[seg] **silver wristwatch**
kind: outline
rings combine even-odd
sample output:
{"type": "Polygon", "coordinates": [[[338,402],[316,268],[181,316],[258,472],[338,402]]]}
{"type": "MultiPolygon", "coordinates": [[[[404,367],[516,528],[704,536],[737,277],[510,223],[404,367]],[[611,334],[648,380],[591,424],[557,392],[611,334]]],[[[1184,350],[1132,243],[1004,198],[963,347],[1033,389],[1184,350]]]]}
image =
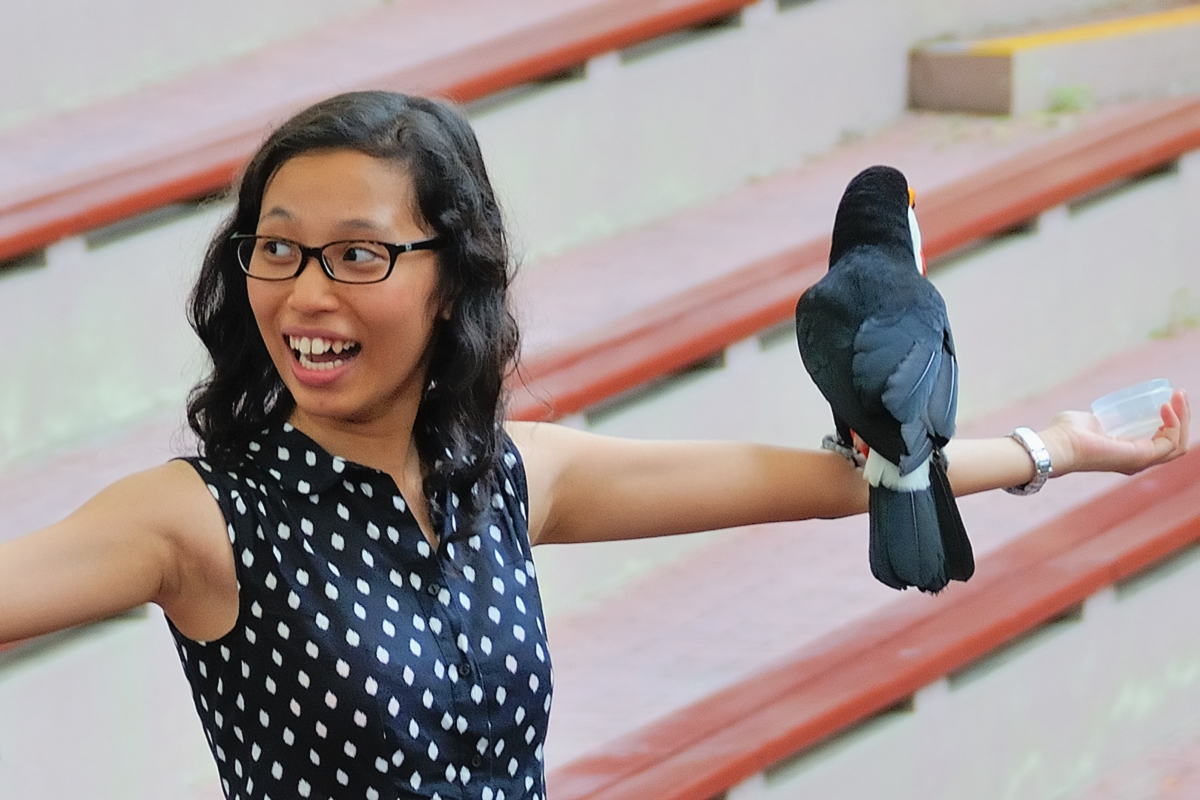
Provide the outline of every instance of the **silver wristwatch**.
{"type": "Polygon", "coordinates": [[[1030,495],[1039,491],[1052,473],[1052,465],[1049,452],[1041,438],[1032,429],[1025,427],[1017,427],[1010,436],[1025,447],[1036,468],[1036,473],[1033,479],[1022,485],[1006,488],[1005,491],[1017,495],[1030,495]]]}

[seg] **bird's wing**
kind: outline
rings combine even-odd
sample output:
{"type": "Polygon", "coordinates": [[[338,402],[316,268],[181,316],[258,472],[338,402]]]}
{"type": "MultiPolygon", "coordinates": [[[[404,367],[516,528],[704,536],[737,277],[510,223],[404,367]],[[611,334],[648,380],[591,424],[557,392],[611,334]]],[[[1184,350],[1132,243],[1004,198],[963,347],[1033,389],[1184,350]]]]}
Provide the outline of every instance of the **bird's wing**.
{"type": "Polygon", "coordinates": [[[947,325],[944,331],[942,350],[941,367],[936,377],[928,406],[930,426],[937,439],[938,446],[942,446],[954,436],[957,399],[957,364],[952,335],[947,325]]]}
{"type": "Polygon", "coordinates": [[[871,431],[859,431],[860,435],[887,458],[899,464],[904,475],[927,458],[935,445],[953,433],[953,419],[956,403],[956,366],[952,349],[948,349],[948,326],[943,305],[935,293],[932,298],[905,309],[902,315],[869,318],[860,326],[854,340],[853,374],[856,387],[868,405],[874,400],[879,412],[885,412],[899,424],[905,452],[888,452],[872,443],[871,431]]]}

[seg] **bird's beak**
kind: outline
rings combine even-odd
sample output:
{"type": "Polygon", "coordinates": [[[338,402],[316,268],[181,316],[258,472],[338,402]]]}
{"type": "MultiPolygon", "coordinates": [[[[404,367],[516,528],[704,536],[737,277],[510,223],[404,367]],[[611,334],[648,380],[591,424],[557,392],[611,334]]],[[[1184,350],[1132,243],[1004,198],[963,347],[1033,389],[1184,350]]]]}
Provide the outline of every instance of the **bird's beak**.
{"type": "Polygon", "coordinates": [[[910,208],[915,208],[915,191],[911,186],[908,189],[909,200],[909,204],[910,208]]]}

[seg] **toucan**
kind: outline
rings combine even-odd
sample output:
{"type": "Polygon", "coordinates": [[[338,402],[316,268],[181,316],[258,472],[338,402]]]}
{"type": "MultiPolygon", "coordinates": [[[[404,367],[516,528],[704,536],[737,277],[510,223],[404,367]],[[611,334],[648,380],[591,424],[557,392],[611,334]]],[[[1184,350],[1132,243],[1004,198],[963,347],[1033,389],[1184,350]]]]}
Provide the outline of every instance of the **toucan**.
{"type": "Polygon", "coordinates": [[[856,175],[848,184],[835,215],[828,273],[800,296],[796,309],[796,332],[803,364],[832,409],[836,432],[835,449],[865,457],[863,476],[869,483],[870,566],[877,580],[895,589],[913,586],[934,594],[952,580],[967,581],[975,571],[972,549],[947,477],[943,449],[954,434],[957,397],[957,360],[944,300],[926,276],[913,194],[903,173],[889,166],[873,166],[856,175]]]}

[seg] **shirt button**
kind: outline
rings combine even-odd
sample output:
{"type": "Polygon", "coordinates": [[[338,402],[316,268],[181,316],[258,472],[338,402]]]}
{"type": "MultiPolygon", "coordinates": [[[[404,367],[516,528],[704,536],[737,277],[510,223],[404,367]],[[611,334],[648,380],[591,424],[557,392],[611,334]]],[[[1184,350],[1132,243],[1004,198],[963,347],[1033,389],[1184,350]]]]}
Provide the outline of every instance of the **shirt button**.
{"type": "Polygon", "coordinates": [[[482,758],[477,754],[472,757],[471,764],[474,767],[478,768],[482,763],[482,758]]]}
{"type": "Polygon", "coordinates": [[[437,596],[440,591],[440,587],[435,583],[427,584],[426,592],[431,596],[437,596]]]}
{"type": "Polygon", "coordinates": [[[469,663],[465,662],[459,666],[459,672],[462,676],[466,677],[470,676],[472,670],[469,663]]]}

